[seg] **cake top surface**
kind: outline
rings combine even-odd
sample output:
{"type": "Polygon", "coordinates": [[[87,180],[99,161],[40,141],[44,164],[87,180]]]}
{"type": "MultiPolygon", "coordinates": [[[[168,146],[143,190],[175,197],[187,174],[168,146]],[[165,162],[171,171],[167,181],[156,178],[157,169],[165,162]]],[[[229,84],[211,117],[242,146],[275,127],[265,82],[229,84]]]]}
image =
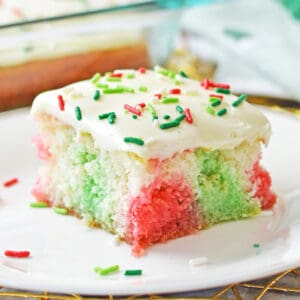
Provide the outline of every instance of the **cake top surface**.
{"type": "Polygon", "coordinates": [[[187,78],[183,71],[178,74],[156,66],[153,71],[142,68],[138,70],[116,70],[112,73],[108,73],[102,76],[97,73],[91,79],[72,84],[60,89],[45,92],[36,97],[31,110],[31,115],[49,114],[61,121],[74,127],[77,132],[89,132],[93,137],[98,147],[102,149],[127,151],[132,152],[145,159],[153,158],[166,159],[175,153],[200,147],[211,150],[220,149],[232,149],[245,141],[252,142],[259,139],[267,144],[270,134],[270,124],[264,115],[246,101],[247,95],[235,96],[230,93],[230,86],[226,84],[216,83],[205,80],[201,83],[187,78]]]}

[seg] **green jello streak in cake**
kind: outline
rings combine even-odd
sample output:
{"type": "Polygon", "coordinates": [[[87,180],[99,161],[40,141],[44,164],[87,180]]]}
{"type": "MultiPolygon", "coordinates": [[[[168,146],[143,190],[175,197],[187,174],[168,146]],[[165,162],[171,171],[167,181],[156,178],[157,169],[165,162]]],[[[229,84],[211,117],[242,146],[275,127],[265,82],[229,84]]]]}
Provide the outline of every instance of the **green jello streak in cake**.
{"type": "MultiPolygon", "coordinates": [[[[60,159],[57,166],[58,170],[55,173],[55,180],[61,190],[63,195],[68,195],[68,199],[70,203],[70,208],[83,217],[88,222],[98,224],[110,231],[114,231],[115,227],[113,217],[115,213],[114,201],[107,196],[112,192],[108,188],[108,175],[103,165],[104,164],[99,151],[95,149],[93,140],[87,133],[80,138],[84,138],[84,143],[80,143],[76,142],[75,137],[65,139],[69,143],[65,153],[60,159]]],[[[69,138],[69,132],[64,132],[69,138]]]]}
{"type": "Polygon", "coordinates": [[[199,195],[199,202],[206,227],[207,226],[221,222],[240,219],[258,214],[260,211],[259,205],[255,201],[251,200],[249,194],[246,193],[241,185],[241,180],[238,175],[234,172],[232,167],[225,161],[219,151],[208,152],[198,149],[195,153],[198,161],[199,173],[198,179],[199,195]]]}

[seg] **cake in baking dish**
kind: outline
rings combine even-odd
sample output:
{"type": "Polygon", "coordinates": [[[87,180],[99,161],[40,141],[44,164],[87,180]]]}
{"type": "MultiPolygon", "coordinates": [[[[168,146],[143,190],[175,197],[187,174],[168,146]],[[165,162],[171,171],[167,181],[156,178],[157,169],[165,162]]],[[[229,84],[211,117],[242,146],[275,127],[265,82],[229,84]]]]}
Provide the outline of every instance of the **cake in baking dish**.
{"type": "Polygon", "coordinates": [[[80,18],[72,18],[66,17],[60,20],[45,21],[34,24],[17,25],[1,29],[0,40],[0,112],[6,110],[31,104],[34,97],[44,90],[59,88],[76,81],[87,79],[97,71],[105,72],[115,68],[136,68],[141,65],[149,66],[151,60],[147,33],[142,25],[140,27],[128,26],[128,22],[122,14],[103,13],[87,15],[90,11],[137,3],[146,1],[136,0],[127,0],[123,1],[115,0],[87,0],[83,1],[73,0],[66,0],[62,1],[52,0],[39,1],[35,0],[0,0],[0,26],[29,21],[79,13],[85,14],[80,18]],[[119,26],[114,24],[119,22],[119,26]]]}
{"type": "Polygon", "coordinates": [[[267,209],[272,208],[276,201],[276,196],[271,190],[271,180],[269,174],[260,164],[262,146],[267,144],[270,136],[270,124],[264,115],[246,101],[246,95],[236,96],[231,94],[229,85],[211,82],[206,80],[201,83],[187,78],[184,72],[177,74],[157,66],[154,70],[119,70],[103,75],[95,74],[91,80],[74,83],[63,88],[42,93],[34,101],[31,112],[39,127],[39,134],[35,139],[39,155],[45,162],[33,191],[34,196],[40,201],[47,202],[51,205],[66,208],[73,214],[83,219],[91,226],[99,226],[131,244],[133,254],[139,255],[150,245],[187,235],[221,222],[252,217],[267,209]]]}

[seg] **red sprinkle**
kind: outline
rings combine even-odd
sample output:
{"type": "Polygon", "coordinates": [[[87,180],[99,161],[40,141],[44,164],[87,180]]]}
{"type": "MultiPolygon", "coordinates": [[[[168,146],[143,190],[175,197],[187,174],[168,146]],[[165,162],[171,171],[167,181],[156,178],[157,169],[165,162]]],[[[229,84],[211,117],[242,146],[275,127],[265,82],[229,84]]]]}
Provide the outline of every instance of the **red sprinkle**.
{"type": "Polygon", "coordinates": [[[65,105],[64,99],[63,99],[62,95],[58,95],[57,100],[58,98],[58,105],[60,110],[63,111],[64,111],[65,105]]]}
{"type": "Polygon", "coordinates": [[[211,94],[208,96],[212,98],[217,98],[221,100],[223,100],[223,95],[211,94]]]}
{"type": "Polygon", "coordinates": [[[210,86],[210,81],[208,79],[204,79],[202,83],[201,82],[201,86],[202,86],[206,89],[208,89],[210,86]]]}
{"type": "Polygon", "coordinates": [[[138,70],[141,74],[145,74],[146,72],[146,68],[142,67],[141,66],[138,70]]]}
{"type": "Polygon", "coordinates": [[[3,183],[4,188],[5,187],[9,187],[18,183],[19,182],[18,178],[13,178],[3,183]]]}
{"type": "Polygon", "coordinates": [[[6,250],[4,253],[5,256],[9,257],[22,258],[26,258],[30,256],[30,251],[24,250],[26,251],[20,251],[10,250],[6,250]]]}
{"type": "Polygon", "coordinates": [[[181,89],[179,88],[174,88],[169,90],[169,94],[181,94],[181,89]]]}
{"type": "Polygon", "coordinates": [[[140,103],[136,105],[140,107],[142,108],[145,108],[146,104],[144,103],[140,103]]]}
{"type": "Polygon", "coordinates": [[[193,123],[193,119],[189,108],[187,108],[186,107],[185,112],[186,121],[191,124],[193,123]]]}
{"type": "Polygon", "coordinates": [[[121,73],[114,73],[109,76],[111,77],[116,77],[120,78],[124,75],[121,73]]]}
{"type": "Polygon", "coordinates": [[[159,93],[154,95],[156,97],[154,98],[161,99],[162,98],[162,94],[159,93]]]}
{"type": "Polygon", "coordinates": [[[139,116],[141,115],[141,111],[140,111],[133,107],[127,104],[124,104],[124,106],[122,106],[130,112],[134,114],[139,116]]]}
{"type": "Polygon", "coordinates": [[[221,83],[213,83],[212,81],[211,86],[215,88],[219,88],[230,89],[230,85],[229,84],[221,83]]]}
{"type": "Polygon", "coordinates": [[[202,85],[205,89],[212,88],[219,88],[230,89],[230,85],[228,84],[218,83],[212,82],[207,79],[204,79],[202,83],[201,82],[201,87],[202,85]]]}

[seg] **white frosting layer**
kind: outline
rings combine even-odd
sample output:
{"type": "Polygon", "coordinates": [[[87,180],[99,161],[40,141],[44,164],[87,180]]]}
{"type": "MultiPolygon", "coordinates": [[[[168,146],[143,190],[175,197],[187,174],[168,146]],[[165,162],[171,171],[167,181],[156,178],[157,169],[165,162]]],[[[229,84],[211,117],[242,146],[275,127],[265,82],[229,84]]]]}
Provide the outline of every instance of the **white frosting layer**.
{"type": "Polygon", "coordinates": [[[51,91],[40,94],[35,100],[32,107],[32,115],[49,114],[70,125],[78,132],[89,132],[94,138],[97,146],[104,149],[130,151],[145,159],[154,158],[166,159],[177,152],[200,147],[207,149],[231,149],[239,145],[244,141],[252,142],[258,139],[267,142],[270,135],[270,124],[264,115],[253,106],[244,101],[237,108],[231,105],[238,98],[233,95],[219,94],[225,96],[221,104],[215,107],[211,106],[209,94],[218,94],[212,90],[207,90],[202,87],[199,82],[176,75],[177,84],[170,77],[162,75],[154,71],[148,71],[144,74],[134,70],[121,70],[114,73],[123,73],[120,83],[107,81],[107,76],[102,78],[97,82],[110,85],[111,89],[120,86],[134,89],[134,93],[127,92],[112,94],[105,94],[103,88],[98,88],[90,81],[84,81],[73,84],[61,89],[51,91]],[[166,129],[161,129],[160,124],[171,122],[181,114],[175,109],[178,104],[184,109],[189,108],[193,119],[192,124],[183,119],[178,126],[166,129]],[[142,113],[137,119],[132,118],[132,113],[124,109],[124,103],[136,108],[139,103],[151,104],[158,116],[158,120],[153,121],[153,117],[148,108],[138,108],[142,113]],[[162,93],[164,97],[178,98],[179,102],[175,103],[164,104],[153,95],[162,93]],[[115,123],[110,124],[108,119],[99,120],[98,115],[115,111],[116,116],[115,123]],[[142,140],[145,145],[124,142],[124,137],[134,137],[142,140]],[[61,94],[65,103],[65,109],[60,111],[57,98],[61,94]],[[74,107],[80,107],[83,119],[77,120],[74,107]],[[176,95],[169,93],[170,89],[180,88],[182,94],[176,95]],[[92,99],[97,88],[102,96],[97,100],[92,99]],[[216,113],[225,107],[228,112],[220,117],[216,113]],[[215,111],[214,115],[209,114],[206,110],[208,106],[215,111]],[[131,79],[125,77],[129,74],[134,74],[135,78],[131,79]],[[147,91],[140,91],[138,87],[147,87],[147,91]],[[171,118],[163,119],[167,115],[171,118]]]}

